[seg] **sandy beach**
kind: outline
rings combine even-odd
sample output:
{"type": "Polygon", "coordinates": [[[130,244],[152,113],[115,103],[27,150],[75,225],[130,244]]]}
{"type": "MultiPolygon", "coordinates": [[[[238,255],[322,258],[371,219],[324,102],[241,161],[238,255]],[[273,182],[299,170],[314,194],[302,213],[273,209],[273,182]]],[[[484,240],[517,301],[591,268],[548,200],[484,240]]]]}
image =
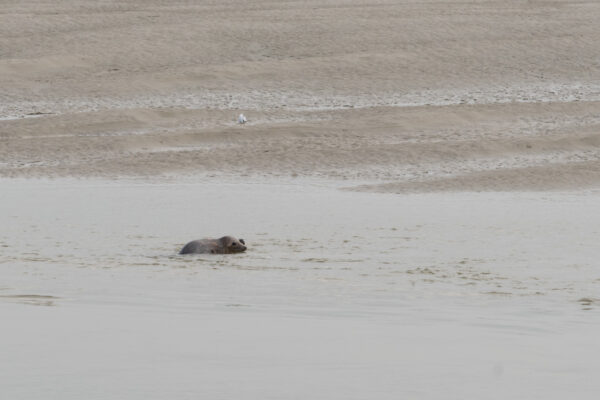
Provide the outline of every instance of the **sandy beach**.
{"type": "Polygon", "coordinates": [[[0,313],[4,322],[1,332],[0,395],[13,399],[399,399],[596,399],[600,362],[594,351],[599,332],[600,274],[597,269],[600,201],[600,2],[575,0],[301,1],[0,1],[0,313]],[[229,234],[246,239],[248,252],[230,256],[178,256],[177,251],[189,240],[229,234]],[[241,112],[249,121],[237,124],[241,112]]]}
{"type": "Polygon", "coordinates": [[[97,177],[176,175],[283,177],[300,176],[349,180],[377,191],[554,189],[597,186],[600,172],[597,131],[600,121],[600,30],[597,25],[600,6],[594,2],[570,1],[401,1],[263,2],[259,1],[191,2],[130,1],[119,3],[68,0],[59,2],[4,2],[0,16],[0,175],[10,177],[92,176],[97,177]],[[244,112],[250,120],[244,127],[236,126],[237,114],[244,112]]]}

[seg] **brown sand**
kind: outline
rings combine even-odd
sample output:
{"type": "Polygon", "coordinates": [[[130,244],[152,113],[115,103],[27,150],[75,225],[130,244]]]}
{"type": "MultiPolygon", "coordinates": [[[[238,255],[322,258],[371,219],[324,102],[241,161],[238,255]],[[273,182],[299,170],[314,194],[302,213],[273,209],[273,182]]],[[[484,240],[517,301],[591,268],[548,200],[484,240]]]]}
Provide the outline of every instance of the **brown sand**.
{"type": "Polygon", "coordinates": [[[172,175],[301,176],[348,180],[348,186],[369,182],[360,189],[383,191],[492,190],[578,188],[600,184],[600,3],[589,1],[368,1],[342,0],[297,2],[227,1],[204,2],[141,0],[115,3],[75,0],[52,2],[0,1],[0,176],[99,176],[103,177],[172,175]],[[241,111],[250,121],[241,127],[234,122],[241,111]]]}

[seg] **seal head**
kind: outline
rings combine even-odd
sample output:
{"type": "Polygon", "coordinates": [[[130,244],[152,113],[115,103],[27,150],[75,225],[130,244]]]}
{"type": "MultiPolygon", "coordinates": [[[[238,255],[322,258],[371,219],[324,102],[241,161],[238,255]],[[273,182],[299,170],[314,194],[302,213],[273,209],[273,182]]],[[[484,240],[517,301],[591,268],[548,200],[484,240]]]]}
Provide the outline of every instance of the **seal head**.
{"type": "Polygon", "coordinates": [[[219,239],[221,244],[222,248],[228,250],[223,254],[232,253],[237,253],[244,252],[247,248],[243,239],[239,239],[239,240],[234,237],[230,236],[224,236],[219,239]]]}

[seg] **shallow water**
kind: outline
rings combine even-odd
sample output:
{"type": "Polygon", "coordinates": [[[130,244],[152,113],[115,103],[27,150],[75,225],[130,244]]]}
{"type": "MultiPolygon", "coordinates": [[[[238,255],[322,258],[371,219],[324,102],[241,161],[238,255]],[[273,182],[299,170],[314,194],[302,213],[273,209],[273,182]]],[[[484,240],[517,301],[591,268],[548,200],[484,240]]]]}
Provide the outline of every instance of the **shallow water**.
{"type": "Polygon", "coordinates": [[[6,398],[122,399],[175,398],[337,399],[391,398],[594,398],[600,386],[595,378],[600,365],[595,353],[600,326],[600,273],[597,269],[600,192],[558,193],[508,193],[396,195],[346,192],[315,184],[114,182],[67,180],[4,180],[0,182],[0,309],[4,322],[1,345],[0,385],[6,398]],[[241,255],[181,256],[176,253],[188,240],[229,234],[244,238],[250,250],[241,255]]]}

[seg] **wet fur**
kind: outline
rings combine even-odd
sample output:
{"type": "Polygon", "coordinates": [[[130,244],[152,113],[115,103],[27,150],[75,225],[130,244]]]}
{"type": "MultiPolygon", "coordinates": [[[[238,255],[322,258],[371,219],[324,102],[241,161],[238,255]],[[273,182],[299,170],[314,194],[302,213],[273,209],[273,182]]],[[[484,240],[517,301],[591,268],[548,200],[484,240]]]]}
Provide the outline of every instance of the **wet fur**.
{"type": "Polygon", "coordinates": [[[179,254],[230,254],[243,252],[247,249],[243,239],[239,240],[231,236],[225,236],[218,239],[201,239],[192,241],[186,244],[181,250],[179,254]]]}

